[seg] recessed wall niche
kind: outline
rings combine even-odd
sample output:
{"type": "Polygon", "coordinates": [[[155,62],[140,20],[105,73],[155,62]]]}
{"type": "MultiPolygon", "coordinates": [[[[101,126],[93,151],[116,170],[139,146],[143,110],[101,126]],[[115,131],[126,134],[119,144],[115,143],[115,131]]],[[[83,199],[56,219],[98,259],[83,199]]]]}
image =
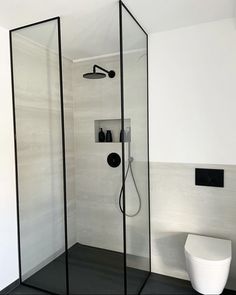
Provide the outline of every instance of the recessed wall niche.
{"type": "MultiPolygon", "coordinates": [[[[121,119],[102,119],[100,120],[95,120],[94,122],[95,138],[95,142],[98,143],[120,143],[121,122],[121,119]],[[101,127],[105,135],[107,130],[111,130],[112,135],[113,139],[113,142],[99,142],[99,137],[98,135],[101,127]]],[[[131,120],[129,119],[125,119],[124,122],[124,128],[126,132],[131,131],[129,130],[131,127],[131,120]]]]}

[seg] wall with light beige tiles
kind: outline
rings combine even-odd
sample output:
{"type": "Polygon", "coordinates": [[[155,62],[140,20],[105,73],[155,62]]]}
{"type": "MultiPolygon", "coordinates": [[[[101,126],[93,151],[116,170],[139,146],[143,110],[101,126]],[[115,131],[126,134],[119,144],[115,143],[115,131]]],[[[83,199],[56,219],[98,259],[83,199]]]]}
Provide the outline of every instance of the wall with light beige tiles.
{"type": "MultiPolygon", "coordinates": [[[[74,111],[75,159],[76,166],[75,173],[76,184],[77,236],[77,241],[83,244],[118,251],[122,251],[123,247],[123,234],[122,215],[119,210],[118,201],[118,196],[121,185],[121,166],[114,169],[107,165],[107,157],[111,152],[115,152],[121,155],[121,143],[95,143],[95,120],[114,119],[119,119],[121,116],[120,99],[119,60],[117,56],[105,59],[93,60],[73,64],[73,85],[74,111]],[[91,72],[94,64],[97,64],[107,69],[112,69],[116,71],[116,77],[113,79],[88,80],[83,78],[84,73],[91,72]]],[[[119,134],[113,134],[114,139],[119,138],[119,134]]]]}
{"type": "MultiPolygon", "coordinates": [[[[64,205],[63,184],[62,151],[61,120],[61,113],[59,81],[58,55],[34,42],[16,33],[13,36],[13,51],[15,96],[17,135],[18,174],[19,194],[20,220],[21,257],[23,278],[27,277],[63,252],[65,248],[64,223],[64,205]]],[[[70,235],[69,244],[75,244],[75,223],[74,178],[73,109],[72,84],[72,62],[64,58],[64,101],[66,137],[67,181],[68,217],[69,231],[70,235]]]]}
{"type": "MultiPolygon", "coordinates": [[[[77,241],[86,245],[123,252],[123,216],[119,208],[119,196],[122,184],[121,165],[117,168],[111,168],[107,163],[107,156],[112,152],[116,152],[122,157],[121,143],[95,143],[96,135],[94,125],[96,120],[113,119],[119,119],[121,115],[120,84],[120,64],[119,55],[110,57],[74,63],[73,68],[73,88],[75,119],[75,140],[77,219],[77,241]],[[94,63],[110,70],[115,70],[117,76],[113,79],[89,80],[83,78],[83,74],[91,71],[94,63]]],[[[125,75],[125,118],[130,120],[131,126],[131,154],[134,159],[132,167],[141,198],[141,211],[136,217],[126,217],[127,233],[127,253],[141,257],[147,260],[149,254],[148,243],[148,230],[147,175],[147,139],[146,92],[145,83],[142,83],[146,68],[144,52],[136,52],[124,55],[125,75]]],[[[138,197],[129,171],[126,183],[126,195],[127,213],[131,214],[137,211],[138,205],[138,197]]],[[[112,130],[114,139],[119,141],[120,126],[117,130],[112,130]]],[[[128,155],[128,147],[126,143],[126,159],[128,155]]]]}

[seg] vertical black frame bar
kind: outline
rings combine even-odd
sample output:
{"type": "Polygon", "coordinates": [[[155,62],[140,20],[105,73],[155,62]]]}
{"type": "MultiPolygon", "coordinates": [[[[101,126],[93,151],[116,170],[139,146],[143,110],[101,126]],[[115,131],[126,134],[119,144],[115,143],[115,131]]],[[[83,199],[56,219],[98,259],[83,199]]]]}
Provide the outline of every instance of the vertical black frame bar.
{"type": "MultiPolygon", "coordinates": [[[[146,38],[147,62],[147,161],[148,169],[147,173],[148,177],[148,213],[149,235],[149,273],[146,279],[140,289],[139,293],[140,295],[151,273],[151,229],[150,206],[150,163],[149,140],[149,54],[149,40],[147,32],[143,28],[127,7],[121,0],[119,0],[119,17],[120,39],[120,58],[121,94],[121,112],[122,130],[124,130],[124,72],[123,49],[123,24],[122,9],[125,9],[131,17],[143,32],[145,34],[146,38]]],[[[126,249],[126,214],[125,179],[125,149],[124,142],[122,142],[122,168],[123,202],[123,228],[124,250],[124,274],[125,278],[124,279],[125,295],[127,295],[127,273],[126,266],[127,268],[126,249]]]]}
{"type": "Polygon", "coordinates": [[[67,215],[67,196],[66,175],[66,152],[65,133],[65,129],[64,108],[64,103],[63,82],[63,76],[62,59],[61,38],[61,28],[60,17],[58,17],[57,20],[58,35],[59,65],[60,93],[61,101],[60,99],[61,105],[61,120],[62,142],[62,149],[63,171],[63,181],[64,203],[64,219],[65,241],[65,253],[66,275],[66,291],[68,295],[69,295],[69,275],[68,254],[68,236],[67,215]]]}
{"type": "MultiPolygon", "coordinates": [[[[122,182],[123,192],[122,190],[123,198],[123,248],[124,254],[123,252],[124,262],[124,294],[127,295],[127,257],[126,252],[127,254],[126,247],[126,200],[125,191],[126,193],[125,186],[125,143],[126,142],[122,141],[122,182]]],[[[123,53],[123,28],[122,7],[122,1],[119,1],[119,26],[120,48],[120,76],[121,98],[121,129],[124,134],[124,74],[123,53]]]]}
{"type": "Polygon", "coordinates": [[[150,190],[151,192],[150,183],[150,150],[149,146],[150,140],[150,134],[149,107],[149,37],[147,34],[147,41],[146,39],[147,47],[147,140],[148,166],[148,203],[149,221],[149,259],[150,267],[149,269],[151,274],[151,264],[152,260],[151,251],[151,203],[150,190]]]}
{"type": "Polygon", "coordinates": [[[68,242],[67,219],[67,198],[66,175],[66,160],[65,149],[66,151],[65,142],[65,133],[64,110],[64,104],[63,83],[62,60],[61,37],[61,32],[60,17],[55,17],[30,24],[26,25],[13,29],[9,31],[10,52],[11,74],[12,95],[13,117],[14,141],[15,165],[16,194],[17,210],[17,223],[18,245],[19,275],[20,283],[24,285],[35,289],[41,291],[51,294],[56,294],[40,288],[26,284],[22,280],[21,255],[20,225],[20,219],[19,196],[19,190],[18,167],[18,160],[17,150],[16,117],[15,102],[14,79],[13,58],[12,37],[12,33],[19,30],[33,26],[38,25],[52,21],[57,21],[58,47],[59,69],[59,79],[60,83],[59,87],[60,91],[61,119],[62,152],[63,176],[64,218],[65,244],[65,254],[66,286],[66,291],[67,295],[69,295],[69,278],[68,255],[68,242]]]}
{"type": "Polygon", "coordinates": [[[12,31],[9,31],[10,57],[11,75],[11,79],[12,99],[13,121],[13,126],[14,142],[14,146],[15,166],[15,174],[16,194],[16,199],[17,219],[17,232],[18,252],[18,259],[19,275],[20,285],[22,282],[22,278],[21,259],[21,253],[20,232],[20,224],[19,218],[20,220],[19,205],[19,196],[18,175],[18,171],[17,150],[16,129],[16,124],[15,103],[15,98],[14,83],[13,62],[12,38],[12,31]]]}

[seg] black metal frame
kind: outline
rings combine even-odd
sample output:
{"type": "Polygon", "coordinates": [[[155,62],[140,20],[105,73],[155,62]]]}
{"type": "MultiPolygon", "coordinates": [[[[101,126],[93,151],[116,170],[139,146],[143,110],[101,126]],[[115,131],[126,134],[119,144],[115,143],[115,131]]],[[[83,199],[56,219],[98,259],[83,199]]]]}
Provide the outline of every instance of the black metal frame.
{"type": "MultiPolygon", "coordinates": [[[[123,236],[124,266],[124,294],[127,295],[127,257],[126,252],[127,254],[126,247],[126,199],[125,192],[126,194],[125,186],[126,182],[125,175],[125,143],[126,142],[122,141],[122,180],[123,196],[122,201],[123,199],[123,236]]],[[[120,76],[121,98],[121,129],[124,134],[124,119],[125,121],[124,114],[124,73],[123,52],[123,30],[122,5],[123,5],[122,1],[119,1],[119,26],[120,48],[120,76]]]]}
{"type": "MultiPolygon", "coordinates": [[[[59,60],[59,70],[61,106],[62,149],[63,165],[63,182],[64,204],[64,217],[65,239],[66,283],[66,293],[69,295],[69,278],[68,255],[67,207],[66,184],[66,167],[65,144],[65,135],[64,112],[63,84],[62,63],[61,40],[61,34],[60,17],[56,17],[23,26],[10,30],[9,34],[10,46],[11,71],[12,89],[13,118],[14,138],[15,162],[16,191],[17,209],[17,221],[18,243],[19,271],[20,283],[26,286],[45,292],[49,293],[49,291],[26,284],[22,280],[21,257],[20,225],[19,196],[18,170],[17,151],[16,117],[15,106],[14,78],[13,63],[12,36],[12,33],[18,30],[56,20],[58,25],[58,38],[59,60]]],[[[140,294],[151,272],[151,233],[150,210],[150,176],[149,153],[149,92],[148,88],[149,84],[148,67],[148,63],[149,59],[148,54],[148,35],[136,19],[123,2],[119,0],[119,25],[120,33],[119,31],[120,41],[120,71],[121,79],[120,77],[121,97],[121,127],[124,131],[124,76],[123,49],[123,34],[122,9],[125,9],[146,36],[147,56],[147,134],[148,168],[148,201],[149,235],[149,272],[146,279],[140,289],[139,294],[140,294]]],[[[124,294],[127,295],[127,272],[126,229],[126,209],[125,186],[125,143],[122,141],[122,172],[123,194],[123,236],[124,258],[124,294]]],[[[51,291],[50,294],[54,294],[51,291]]]]}
{"type": "MultiPolygon", "coordinates": [[[[151,232],[150,209],[150,167],[149,158],[150,160],[149,153],[149,58],[148,54],[149,48],[149,41],[147,32],[143,28],[134,16],[123,2],[119,0],[119,18],[120,40],[120,68],[121,82],[120,80],[121,86],[121,129],[124,130],[124,102],[125,98],[124,91],[124,71],[123,48],[123,21],[122,8],[126,11],[135,22],[141,30],[142,30],[146,37],[147,59],[147,151],[148,169],[147,174],[148,172],[148,205],[149,239],[149,272],[147,276],[142,285],[138,294],[142,294],[141,293],[151,273],[151,232]]],[[[126,257],[127,253],[126,248],[126,213],[125,180],[125,144],[126,143],[122,142],[122,171],[123,193],[123,224],[124,246],[124,289],[125,295],[127,295],[127,261],[126,257]]]]}
{"type": "Polygon", "coordinates": [[[112,70],[109,71],[100,66],[99,66],[95,64],[93,67],[93,73],[96,73],[96,68],[97,68],[107,73],[110,78],[114,78],[115,76],[115,72],[112,70]]]}
{"type": "Polygon", "coordinates": [[[69,280],[68,257],[68,242],[67,219],[67,209],[66,170],[65,142],[65,135],[64,112],[63,82],[62,65],[61,35],[60,17],[56,17],[26,25],[13,29],[9,31],[10,49],[11,72],[12,94],[13,116],[14,138],[15,162],[16,191],[17,209],[17,222],[18,244],[19,270],[19,276],[21,284],[50,294],[55,294],[49,291],[27,284],[22,281],[21,256],[20,226],[20,220],[19,197],[18,169],[17,152],[17,142],[16,119],[15,102],[14,79],[13,60],[12,37],[12,33],[19,30],[49,22],[53,21],[57,21],[58,43],[59,72],[59,76],[60,86],[59,84],[60,92],[61,118],[61,129],[62,147],[63,181],[63,188],[64,210],[64,219],[65,241],[65,267],[66,279],[65,277],[66,285],[66,293],[69,294],[69,280]]]}

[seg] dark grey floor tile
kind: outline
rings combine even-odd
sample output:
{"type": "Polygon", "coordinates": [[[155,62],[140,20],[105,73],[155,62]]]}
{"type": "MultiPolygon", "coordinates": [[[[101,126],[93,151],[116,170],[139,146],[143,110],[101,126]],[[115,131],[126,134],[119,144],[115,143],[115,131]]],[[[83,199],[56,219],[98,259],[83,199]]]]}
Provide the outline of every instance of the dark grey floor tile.
{"type": "Polygon", "coordinates": [[[145,286],[142,293],[144,295],[155,295],[153,294],[163,295],[161,294],[170,295],[174,294],[177,295],[187,295],[198,294],[197,292],[193,290],[191,285],[190,282],[169,277],[156,274],[151,274],[150,277],[145,286]]]}
{"type": "MultiPolygon", "coordinates": [[[[77,294],[108,295],[119,295],[124,293],[124,258],[122,253],[115,252],[76,244],[68,251],[69,267],[69,276],[70,294],[77,295],[77,294]]],[[[30,286],[34,286],[52,293],[61,294],[66,294],[66,279],[65,256],[61,255],[25,281],[26,284],[30,286]]],[[[127,272],[129,274],[128,287],[131,294],[137,294],[148,274],[147,272],[131,268],[129,268],[127,272]]]]}
{"type": "MultiPolygon", "coordinates": [[[[178,279],[152,273],[143,290],[142,295],[194,295],[199,294],[199,293],[195,291],[192,287],[190,282],[188,281],[178,279]]],[[[221,295],[236,295],[236,291],[224,290],[223,294],[221,295]]]]}
{"type": "MultiPolygon", "coordinates": [[[[197,292],[193,290],[189,282],[184,281],[159,275],[153,274],[152,274],[146,285],[143,290],[142,295],[187,295],[198,294],[197,292]]],[[[18,295],[41,295],[46,294],[44,295],[50,294],[45,292],[41,292],[32,288],[29,288],[22,285],[18,287],[13,291],[7,294],[18,295]]],[[[235,295],[236,293],[236,292],[228,290],[223,291],[223,295],[235,295]]],[[[83,295],[85,294],[81,294],[79,295],[83,295]]]]}
{"type": "Polygon", "coordinates": [[[48,295],[48,293],[43,292],[36,290],[32,288],[27,287],[22,285],[19,286],[15,289],[9,293],[7,294],[16,295],[41,295],[46,294],[48,295]]]}
{"type": "MultiPolygon", "coordinates": [[[[120,295],[124,294],[123,254],[119,253],[76,244],[69,251],[69,260],[70,294],[77,295],[120,295]]],[[[62,294],[66,294],[65,269],[65,256],[61,255],[25,281],[28,285],[37,287],[53,293],[62,294]]],[[[199,294],[192,289],[191,282],[156,274],[151,274],[142,292],[142,295],[194,295],[199,294]]],[[[130,268],[128,270],[128,294],[132,294],[137,295],[147,275],[146,272],[130,268]]],[[[51,294],[35,290],[21,285],[8,294],[19,295],[24,295],[51,294]]],[[[236,295],[236,292],[225,290],[223,295],[236,295]]]]}

